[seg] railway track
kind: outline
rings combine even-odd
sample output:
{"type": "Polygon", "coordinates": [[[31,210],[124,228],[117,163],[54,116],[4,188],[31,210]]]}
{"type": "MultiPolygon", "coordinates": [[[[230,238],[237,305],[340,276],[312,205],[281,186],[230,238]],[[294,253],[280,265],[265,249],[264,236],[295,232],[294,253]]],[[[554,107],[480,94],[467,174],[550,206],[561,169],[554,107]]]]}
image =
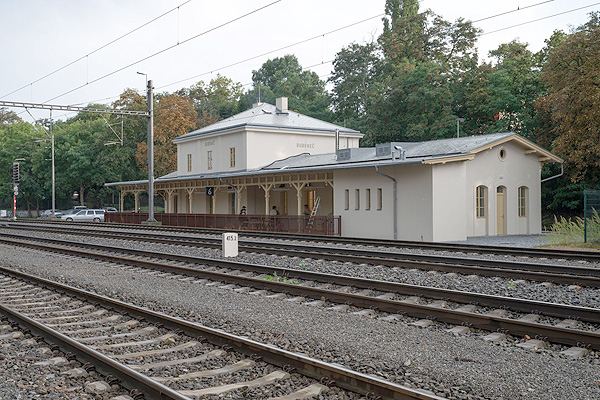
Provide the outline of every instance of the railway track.
{"type": "MultiPolygon", "coordinates": [[[[433,254],[418,254],[367,249],[354,249],[337,246],[321,246],[240,240],[238,246],[240,250],[246,251],[344,262],[363,263],[392,267],[409,268],[476,275],[502,277],[513,279],[524,279],[541,282],[551,282],[561,284],[600,287],[600,267],[534,263],[527,261],[518,261],[491,259],[471,258],[464,256],[445,256],[433,254]]],[[[158,243],[184,246],[221,248],[221,239],[201,237],[175,237],[160,233],[114,231],[114,229],[90,229],[70,226],[68,231],[63,228],[52,228],[44,226],[33,226],[29,224],[8,224],[8,228],[16,230],[37,231],[62,234],[71,233],[83,236],[158,243]]],[[[20,237],[17,235],[5,235],[6,236],[20,237]]]]}
{"type": "Polygon", "coordinates": [[[228,285],[233,289],[238,285],[257,290],[264,290],[275,293],[274,297],[290,295],[301,301],[312,299],[314,305],[325,305],[324,299],[342,309],[350,305],[362,308],[367,312],[377,311],[389,313],[389,319],[398,318],[402,314],[421,319],[418,323],[423,327],[435,320],[442,322],[537,339],[538,347],[544,340],[578,348],[600,349],[600,309],[489,295],[327,274],[231,261],[151,252],[117,247],[68,242],[52,239],[35,239],[28,236],[17,239],[1,238],[4,243],[69,254],[79,257],[90,257],[115,263],[187,276],[199,279],[208,279],[228,285]]]}
{"type": "MultiPolygon", "coordinates": [[[[0,266],[0,312],[8,319],[59,347],[81,361],[93,365],[100,373],[114,377],[104,382],[95,382],[96,386],[108,391],[116,381],[132,391],[130,399],[187,399],[213,395],[223,396],[234,391],[242,398],[266,398],[282,400],[301,399],[322,396],[333,386],[371,398],[432,400],[441,398],[430,393],[405,387],[376,377],[353,371],[338,365],[327,363],[195,323],[69,286],[0,266]]],[[[344,398],[358,398],[349,394],[344,398]]]]}
{"type": "MultiPolygon", "coordinates": [[[[580,251],[538,248],[527,248],[481,245],[393,240],[321,236],[302,234],[296,234],[277,232],[267,232],[243,231],[243,236],[248,238],[263,239],[268,238],[302,242],[314,244],[345,245],[354,245],[378,247],[389,249],[410,249],[479,254],[515,256],[533,258],[560,259],[595,262],[600,263],[600,251],[580,251]]],[[[106,223],[101,226],[113,229],[122,229],[135,230],[139,232],[151,232],[189,234],[211,234],[218,235],[223,234],[223,230],[203,228],[161,226],[150,226],[130,224],[106,223]]],[[[66,226],[88,226],[98,228],[98,224],[67,223],[55,221],[25,220],[19,220],[18,224],[66,226]]],[[[12,223],[9,219],[5,223],[12,223]]]]}

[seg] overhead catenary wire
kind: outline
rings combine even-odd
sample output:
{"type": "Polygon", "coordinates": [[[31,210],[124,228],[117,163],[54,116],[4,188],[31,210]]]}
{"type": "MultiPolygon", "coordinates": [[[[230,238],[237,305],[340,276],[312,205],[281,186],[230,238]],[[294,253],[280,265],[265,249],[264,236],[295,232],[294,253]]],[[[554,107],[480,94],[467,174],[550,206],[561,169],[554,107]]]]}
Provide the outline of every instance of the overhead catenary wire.
{"type": "MultiPolygon", "coordinates": [[[[164,17],[174,11],[178,9],[193,0],[188,0],[183,3],[160,15],[145,23],[114,39],[90,52],[85,55],[80,57],[45,75],[15,90],[0,97],[2,99],[23,89],[31,86],[36,83],[41,81],[46,78],[53,75],[58,72],[84,59],[89,63],[89,56],[113,44],[135,32],[152,23],[164,17]]],[[[86,64],[86,68],[90,67],[86,64]]]]}
{"type": "Polygon", "coordinates": [[[61,94],[45,101],[44,103],[52,101],[82,88],[88,85],[99,81],[137,64],[154,57],[167,51],[191,41],[225,26],[229,25],[253,14],[254,14],[282,1],[283,0],[276,0],[262,7],[260,7],[242,15],[200,33],[156,52],[131,63],[102,76],[61,94]]]}
{"type": "Polygon", "coordinates": [[[480,34],[479,36],[482,36],[506,30],[536,22],[562,15],[573,12],[578,11],[595,6],[600,4],[600,2],[599,2],[573,9],[547,16],[521,23],[498,29],[480,34]]]}
{"type": "MultiPolygon", "coordinates": [[[[157,87],[157,89],[162,89],[171,86],[215,72],[253,60],[283,50],[314,40],[321,38],[325,36],[357,25],[386,15],[382,13],[335,29],[288,45],[251,57],[223,66],[213,69],[209,71],[186,78],[157,87]]],[[[482,36],[488,34],[532,23],[545,19],[591,7],[600,3],[596,3],[585,6],[529,21],[520,24],[507,27],[497,30],[480,34],[477,36],[482,36]]],[[[477,22],[486,20],[516,12],[526,9],[546,4],[555,0],[548,0],[520,8],[496,14],[473,21],[471,22],[477,22]]],[[[131,64],[95,80],[89,83],[97,81],[135,64],[131,64]]],[[[53,100],[87,85],[86,84],[47,101],[53,100]]],[[[185,40],[188,41],[206,33],[205,32],[185,40]]],[[[315,66],[320,65],[332,62],[332,60],[320,63],[313,65],[315,66]]],[[[149,56],[137,62],[145,60],[159,53],[149,56]]],[[[120,97],[114,96],[102,100],[106,100],[120,97]]],[[[170,48],[164,49],[160,52],[163,52],[173,47],[172,45],[170,48]]],[[[275,3],[272,3],[264,7],[267,7],[275,3]]],[[[312,67],[306,67],[302,69],[307,69],[312,67]]],[[[242,15],[235,20],[242,18],[242,15]]],[[[418,0],[417,4],[423,0],[418,0]]],[[[211,29],[213,30],[219,27],[211,29]]]]}

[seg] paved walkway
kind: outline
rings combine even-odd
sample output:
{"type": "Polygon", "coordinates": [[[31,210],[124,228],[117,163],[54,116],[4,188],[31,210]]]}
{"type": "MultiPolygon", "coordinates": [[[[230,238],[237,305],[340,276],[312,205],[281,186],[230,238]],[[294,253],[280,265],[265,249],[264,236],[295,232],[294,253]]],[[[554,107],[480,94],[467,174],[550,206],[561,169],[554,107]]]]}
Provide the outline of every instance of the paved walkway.
{"type": "Polygon", "coordinates": [[[465,241],[453,241],[447,243],[460,243],[480,245],[502,246],[509,247],[534,247],[548,244],[546,240],[547,236],[543,234],[541,235],[506,235],[492,236],[470,237],[465,241]]]}

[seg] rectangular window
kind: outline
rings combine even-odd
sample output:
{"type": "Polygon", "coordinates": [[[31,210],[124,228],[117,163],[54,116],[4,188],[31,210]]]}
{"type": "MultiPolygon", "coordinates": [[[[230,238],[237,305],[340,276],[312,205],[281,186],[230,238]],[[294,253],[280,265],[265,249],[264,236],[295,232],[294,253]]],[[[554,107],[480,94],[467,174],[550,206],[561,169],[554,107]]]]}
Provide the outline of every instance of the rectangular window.
{"type": "Polygon", "coordinates": [[[187,154],[187,172],[191,172],[192,170],[192,154],[187,154]]]}
{"type": "Polygon", "coordinates": [[[208,170],[212,170],[212,151],[207,151],[207,168],[208,170]]]}
{"type": "Polygon", "coordinates": [[[235,153],[235,147],[233,147],[229,149],[230,151],[230,168],[234,168],[236,164],[235,153]]]}
{"type": "Polygon", "coordinates": [[[486,207],[487,201],[486,196],[487,188],[484,186],[478,186],[476,189],[476,217],[479,218],[485,218],[486,216],[486,207]]]}
{"type": "Polygon", "coordinates": [[[355,189],[355,210],[359,210],[360,208],[360,189],[355,189]]]}
{"type": "Polygon", "coordinates": [[[347,189],[345,189],[345,204],[344,208],[345,210],[349,210],[349,190],[347,189]]]}
{"type": "Polygon", "coordinates": [[[377,190],[377,210],[382,210],[382,190],[383,189],[379,188],[377,190]]]}
{"type": "Polygon", "coordinates": [[[365,198],[365,210],[370,210],[371,206],[371,191],[370,189],[366,189],[365,198]]]}
{"type": "Polygon", "coordinates": [[[528,188],[523,186],[518,188],[518,216],[521,217],[527,217],[527,192],[528,188]]]}

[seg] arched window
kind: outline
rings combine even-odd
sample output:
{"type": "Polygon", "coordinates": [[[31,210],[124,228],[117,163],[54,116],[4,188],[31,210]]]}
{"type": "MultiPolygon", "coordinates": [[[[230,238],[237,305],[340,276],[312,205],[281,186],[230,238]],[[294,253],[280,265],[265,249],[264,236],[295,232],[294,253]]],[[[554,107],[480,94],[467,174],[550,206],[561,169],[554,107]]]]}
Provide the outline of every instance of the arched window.
{"type": "Polygon", "coordinates": [[[487,209],[487,186],[481,185],[476,187],[476,218],[485,218],[487,214],[486,207],[487,209]]]}
{"type": "Polygon", "coordinates": [[[521,217],[527,217],[528,213],[527,207],[528,201],[528,189],[526,186],[522,186],[518,188],[518,216],[521,217]]]}

